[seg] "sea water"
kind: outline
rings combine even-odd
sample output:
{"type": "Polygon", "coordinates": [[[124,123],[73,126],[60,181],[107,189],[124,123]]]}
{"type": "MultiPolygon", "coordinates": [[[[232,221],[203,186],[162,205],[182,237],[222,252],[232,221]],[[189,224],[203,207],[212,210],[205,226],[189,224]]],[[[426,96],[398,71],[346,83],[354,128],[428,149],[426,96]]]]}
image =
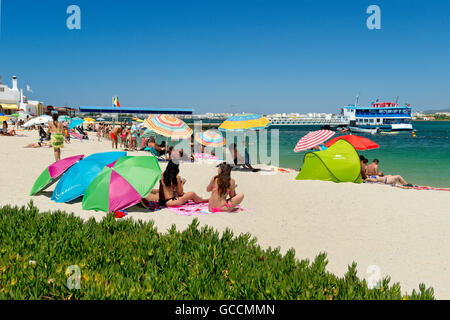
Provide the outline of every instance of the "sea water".
{"type": "MultiPolygon", "coordinates": [[[[370,163],[375,158],[379,159],[379,169],[386,174],[399,174],[409,183],[438,187],[450,187],[450,121],[418,121],[413,123],[416,137],[410,132],[400,132],[394,135],[368,134],[357,134],[370,139],[379,144],[380,148],[371,150],[357,152],[368,158],[370,163]]],[[[317,130],[317,128],[299,127],[272,127],[279,130],[279,141],[280,167],[289,168],[299,170],[303,164],[303,159],[306,152],[294,152],[293,150],[299,139],[311,131],[317,130]]],[[[336,132],[336,136],[343,135],[336,132]]]]}

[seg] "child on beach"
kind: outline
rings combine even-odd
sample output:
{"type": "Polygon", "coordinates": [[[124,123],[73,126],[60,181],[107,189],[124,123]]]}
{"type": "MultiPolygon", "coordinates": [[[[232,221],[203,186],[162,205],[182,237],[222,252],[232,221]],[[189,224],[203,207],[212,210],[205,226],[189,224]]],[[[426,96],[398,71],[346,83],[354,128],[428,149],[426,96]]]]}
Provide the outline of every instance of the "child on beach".
{"type": "Polygon", "coordinates": [[[207,188],[207,192],[213,192],[209,200],[209,210],[214,213],[219,212],[231,212],[242,202],[244,198],[244,194],[236,194],[236,185],[235,180],[231,178],[231,167],[228,163],[223,163],[219,165],[218,171],[218,175],[212,178],[207,188]]]}

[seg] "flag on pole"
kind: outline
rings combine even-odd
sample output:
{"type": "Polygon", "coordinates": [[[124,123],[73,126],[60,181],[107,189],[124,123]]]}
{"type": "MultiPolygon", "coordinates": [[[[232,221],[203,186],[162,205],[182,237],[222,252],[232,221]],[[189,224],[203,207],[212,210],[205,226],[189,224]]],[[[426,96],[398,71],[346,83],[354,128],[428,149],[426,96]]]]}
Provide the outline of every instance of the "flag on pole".
{"type": "Polygon", "coordinates": [[[120,106],[119,100],[117,96],[114,96],[113,99],[113,106],[117,107],[121,107],[120,106]]]}
{"type": "Polygon", "coordinates": [[[33,93],[33,91],[30,86],[30,85],[27,84],[26,86],[26,90],[29,92],[33,93]]]}

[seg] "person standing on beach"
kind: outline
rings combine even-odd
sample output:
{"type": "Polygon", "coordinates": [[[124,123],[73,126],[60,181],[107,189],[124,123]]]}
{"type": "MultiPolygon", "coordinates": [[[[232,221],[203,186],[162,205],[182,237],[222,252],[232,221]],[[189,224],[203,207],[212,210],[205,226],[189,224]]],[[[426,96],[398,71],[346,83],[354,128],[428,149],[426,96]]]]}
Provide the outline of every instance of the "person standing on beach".
{"type": "Polygon", "coordinates": [[[138,128],[135,123],[131,127],[130,131],[131,137],[131,147],[132,151],[136,151],[137,136],[138,128]]]}
{"type": "Polygon", "coordinates": [[[61,156],[61,150],[60,150],[64,145],[63,124],[58,121],[58,115],[59,114],[55,113],[52,116],[53,121],[49,124],[49,128],[47,132],[47,137],[50,133],[51,135],[51,146],[53,147],[54,151],[55,161],[59,161],[61,156]]]}
{"type": "Polygon", "coordinates": [[[111,133],[112,147],[114,149],[118,149],[118,138],[120,135],[122,131],[122,128],[120,126],[116,126],[118,127],[113,128],[111,133]]]}

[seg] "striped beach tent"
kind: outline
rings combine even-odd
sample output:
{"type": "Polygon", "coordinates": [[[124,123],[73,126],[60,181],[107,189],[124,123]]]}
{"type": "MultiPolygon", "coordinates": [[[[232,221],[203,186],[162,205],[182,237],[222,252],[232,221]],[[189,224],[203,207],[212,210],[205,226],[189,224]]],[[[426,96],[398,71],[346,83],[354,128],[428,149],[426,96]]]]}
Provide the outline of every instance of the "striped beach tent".
{"type": "Polygon", "coordinates": [[[334,135],[335,135],[335,132],[330,130],[319,130],[317,131],[309,132],[309,133],[300,139],[294,149],[294,152],[298,152],[306,150],[311,148],[317,146],[330,138],[334,135]]]}
{"type": "Polygon", "coordinates": [[[270,125],[270,121],[264,117],[260,115],[256,114],[245,114],[233,116],[227,119],[219,126],[219,130],[226,131],[236,131],[257,130],[261,130],[266,128],[270,125]]]}
{"type": "Polygon", "coordinates": [[[153,131],[157,134],[159,134],[168,138],[177,139],[185,139],[190,137],[193,133],[192,129],[183,121],[171,115],[162,114],[154,115],[150,115],[144,122],[144,126],[153,131]]]}

